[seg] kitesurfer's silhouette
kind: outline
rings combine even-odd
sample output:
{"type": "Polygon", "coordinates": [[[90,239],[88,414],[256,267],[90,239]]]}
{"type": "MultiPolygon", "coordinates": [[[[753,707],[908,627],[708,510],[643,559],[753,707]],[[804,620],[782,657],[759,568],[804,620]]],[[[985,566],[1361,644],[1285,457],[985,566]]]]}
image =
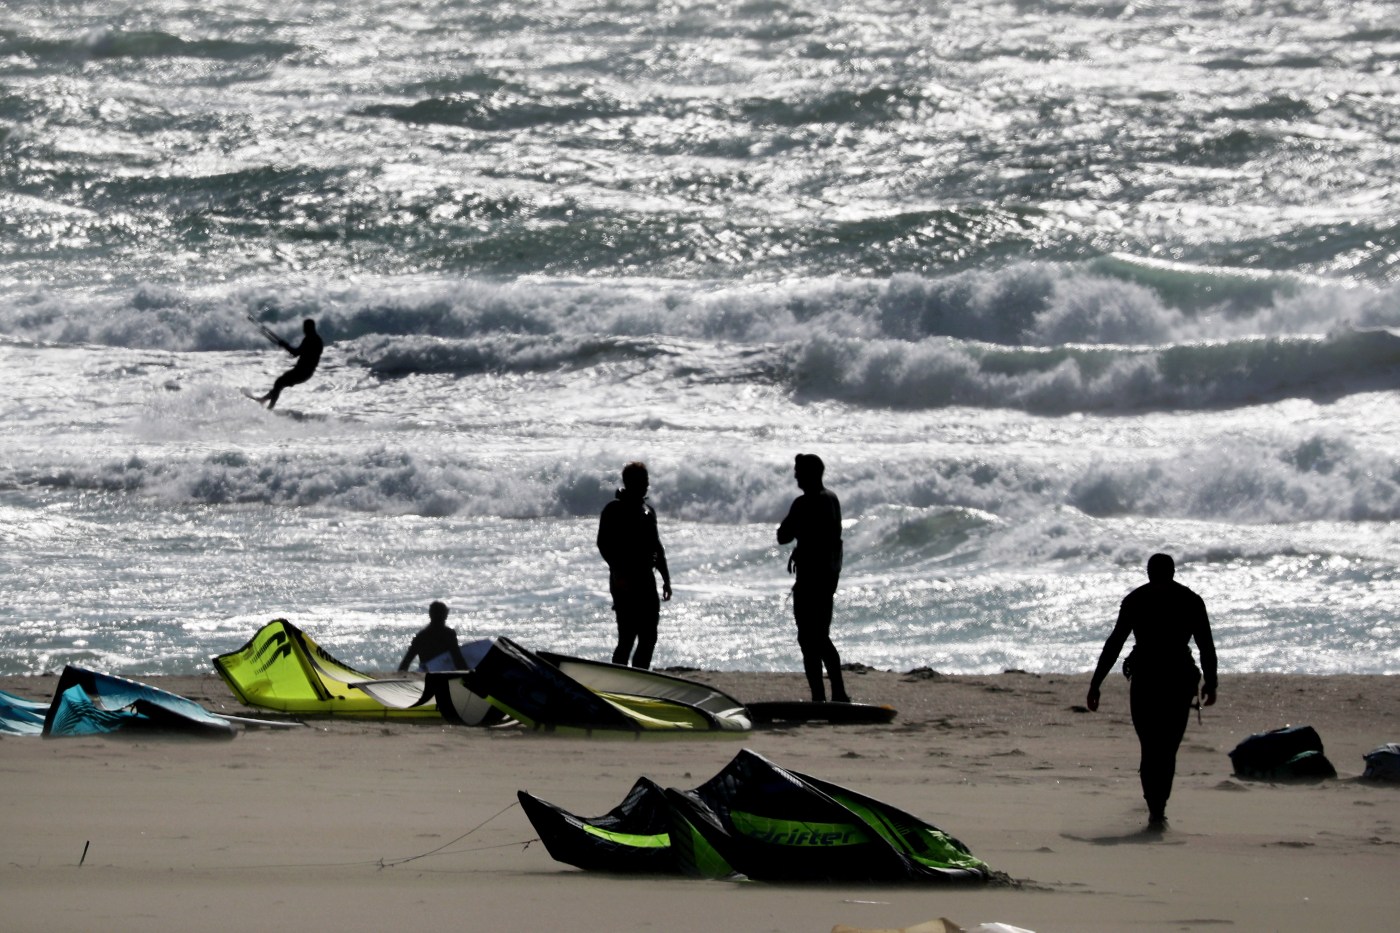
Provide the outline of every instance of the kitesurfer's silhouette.
{"type": "Polygon", "coordinates": [[[445,604],[435,600],[429,606],[429,624],[415,635],[399,666],[398,671],[407,671],[414,657],[419,659],[421,669],[426,669],[427,663],[445,654],[449,655],[456,670],[467,670],[468,666],[461,652],[455,630],[445,624],[450,610],[445,604]]]}
{"type": "Polygon", "coordinates": [[[290,386],[299,384],[309,380],[316,370],[322,355],[324,344],[313,319],[306,319],[303,324],[304,335],[300,344],[294,347],[279,337],[266,327],[260,327],[263,335],[298,359],[292,368],[277,378],[269,392],[255,400],[266,404],[269,409],[274,408],[283,390],[290,386]]]}
{"type": "Polygon", "coordinates": [[[670,600],[672,593],[670,577],[664,548],[659,538],[656,511],[644,500],[650,484],[646,464],[631,461],[622,470],[623,486],[602,510],[596,544],[609,568],[609,587],[617,620],[618,638],[611,662],[630,666],[649,669],[658,635],[660,600],[670,600]],[[654,570],[660,572],[663,588],[658,599],[654,570]]]}
{"type": "Polygon", "coordinates": [[[813,701],[822,703],[827,698],[822,676],[823,665],[830,680],[832,699],[837,702],[849,702],[844,686],[839,655],[830,637],[834,600],[843,560],[843,545],[841,535],[841,510],[838,498],[823,486],[824,463],[816,454],[798,454],[795,459],[794,476],[803,494],[795,499],[777,531],[778,544],[798,543],[788,560],[788,570],[797,574],[792,589],[793,609],[804,666],[813,701]]]}
{"type": "Polygon", "coordinates": [[[1130,678],[1130,712],[1141,748],[1139,773],[1143,794],[1149,810],[1149,826],[1157,830],[1166,827],[1165,806],[1172,790],[1177,752],[1195,699],[1205,707],[1215,704],[1217,687],[1216,654],[1204,601],[1194,591],[1174,581],[1174,561],[1168,554],[1153,554],[1147,564],[1149,582],[1132,591],[1121,603],[1118,619],[1101,652],[1085,702],[1091,712],[1099,709],[1100,687],[1118,657],[1130,632],[1136,641],[1124,664],[1124,673],[1130,678]],[[1200,655],[1200,670],[1196,667],[1189,644],[1194,639],[1200,655]]]}

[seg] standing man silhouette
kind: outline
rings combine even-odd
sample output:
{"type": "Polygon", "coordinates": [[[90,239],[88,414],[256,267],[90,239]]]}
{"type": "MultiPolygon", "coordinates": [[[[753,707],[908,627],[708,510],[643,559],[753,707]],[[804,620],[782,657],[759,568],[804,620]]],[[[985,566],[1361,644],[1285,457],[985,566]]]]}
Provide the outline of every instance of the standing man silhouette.
{"type": "Polygon", "coordinates": [[[609,587],[617,620],[618,638],[612,663],[649,669],[658,636],[660,601],[672,599],[671,581],[664,548],[660,540],[656,512],[645,500],[649,485],[648,469],[643,462],[629,462],[622,470],[622,487],[602,510],[596,544],[609,568],[609,587]],[[654,570],[660,572],[663,588],[658,599],[654,570]]]}
{"type": "Polygon", "coordinates": [[[283,390],[290,386],[306,382],[315,372],[321,358],[324,346],[322,338],[318,333],[314,319],[306,319],[303,324],[303,341],[295,348],[264,326],[260,328],[264,336],[296,358],[296,362],[291,369],[279,376],[268,393],[256,400],[265,404],[268,409],[274,408],[283,390]]]}
{"type": "Polygon", "coordinates": [[[833,702],[851,702],[844,687],[839,655],[830,637],[835,594],[843,561],[843,545],[841,537],[841,510],[838,498],[823,486],[824,462],[815,454],[798,454],[795,459],[794,477],[803,494],[795,499],[777,531],[778,544],[798,542],[788,561],[788,571],[797,574],[792,588],[793,608],[805,673],[814,702],[825,702],[826,694],[822,676],[823,665],[830,681],[833,702]]]}
{"type": "Polygon", "coordinates": [[[1174,561],[1168,554],[1153,554],[1146,565],[1149,582],[1135,589],[1122,601],[1116,625],[1103,647],[1085,700],[1089,711],[1098,710],[1101,685],[1117,659],[1129,633],[1134,634],[1135,645],[1124,663],[1124,673],[1129,677],[1131,716],[1141,749],[1139,773],[1143,795],[1149,810],[1149,828],[1160,830],[1166,827],[1165,807],[1172,791],[1177,753],[1199,688],[1200,705],[1209,706],[1216,702],[1217,658],[1205,605],[1200,596],[1174,580],[1174,561]],[[1188,643],[1194,639],[1200,654],[1201,669],[1197,669],[1188,643]]]}

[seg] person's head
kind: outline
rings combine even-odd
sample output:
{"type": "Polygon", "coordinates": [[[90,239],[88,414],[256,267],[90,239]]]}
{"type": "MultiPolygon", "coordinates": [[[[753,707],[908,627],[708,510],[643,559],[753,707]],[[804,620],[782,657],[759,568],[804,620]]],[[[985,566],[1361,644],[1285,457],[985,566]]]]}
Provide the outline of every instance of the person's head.
{"type": "Polygon", "coordinates": [[[623,487],[627,492],[640,496],[645,495],[649,487],[649,474],[645,463],[637,460],[624,465],[621,475],[623,487]]]}
{"type": "Polygon", "coordinates": [[[447,605],[440,601],[433,601],[430,605],[428,611],[431,625],[442,625],[446,622],[449,612],[447,605]]]}
{"type": "Polygon", "coordinates": [[[795,460],[794,475],[799,487],[805,491],[819,490],[823,488],[824,464],[820,457],[814,454],[804,454],[796,455],[795,460]]]}
{"type": "Polygon", "coordinates": [[[310,318],[304,320],[303,325],[303,330],[306,335],[314,334],[316,331],[316,325],[314,319],[308,319],[310,318]]]}
{"type": "Polygon", "coordinates": [[[1156,553],[1151,556],[1147,563],[1147,572],[1150,582],[1170,582],[1174,577],[1174,562],[1172,557],[1164,553],[1156,553]]]}

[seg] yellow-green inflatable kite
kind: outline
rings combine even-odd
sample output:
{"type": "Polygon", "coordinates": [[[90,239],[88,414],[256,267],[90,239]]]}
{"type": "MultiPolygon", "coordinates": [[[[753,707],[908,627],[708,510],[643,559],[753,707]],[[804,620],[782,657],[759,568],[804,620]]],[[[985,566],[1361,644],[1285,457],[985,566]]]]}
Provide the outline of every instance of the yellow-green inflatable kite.
{"type": "Polygon", "coordinates": [[[437,704],[421,682],[406,680],[379,681],[336,660],[296,626],[280,618],[262,627],[245,646],[235,651],[212,658],[212,664],[241,702],[247,705],[299,715],[332,715],[359,718],[440,718],[437,704]],[[369,695],[359,684],[374,683],[376,696],[369,695]]]}

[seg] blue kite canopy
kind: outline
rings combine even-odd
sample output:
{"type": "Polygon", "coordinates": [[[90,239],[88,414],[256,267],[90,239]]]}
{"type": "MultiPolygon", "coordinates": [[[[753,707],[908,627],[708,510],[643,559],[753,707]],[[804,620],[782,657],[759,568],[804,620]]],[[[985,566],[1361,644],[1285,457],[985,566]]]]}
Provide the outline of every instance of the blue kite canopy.
{"type": "Polygon", "coordinates": [[[211,738],[232,738],[237,733],[234,724],[225,718],[209,712],[194,701],[151,686],[70,665],[63,670],[43,722],[42,733],[45,737],[100,735],[121,732],[172,732],[211,738]]]}
{"type": "Polygon", "coordinates": [[[42,734],[45,713],[49,706],[47,702],[29,700],[0,689],[0,734],[27,735],[38,735],[42,734]]]}
{"type": "Polygon", "coordinates": [[[782,768],[751,750],[743,750],[713,778],[692,790],[663,789],[646,778],[640,778],[621,804],[601,817],[582,818],[521,790],[517,798],[554,859],[585,869],[622,873],[669,873],[712,878],[742,875],[760,881],[924,882],[986,882],[993,872],[957,839],[915,816],[845,787],[782,768]]]}

